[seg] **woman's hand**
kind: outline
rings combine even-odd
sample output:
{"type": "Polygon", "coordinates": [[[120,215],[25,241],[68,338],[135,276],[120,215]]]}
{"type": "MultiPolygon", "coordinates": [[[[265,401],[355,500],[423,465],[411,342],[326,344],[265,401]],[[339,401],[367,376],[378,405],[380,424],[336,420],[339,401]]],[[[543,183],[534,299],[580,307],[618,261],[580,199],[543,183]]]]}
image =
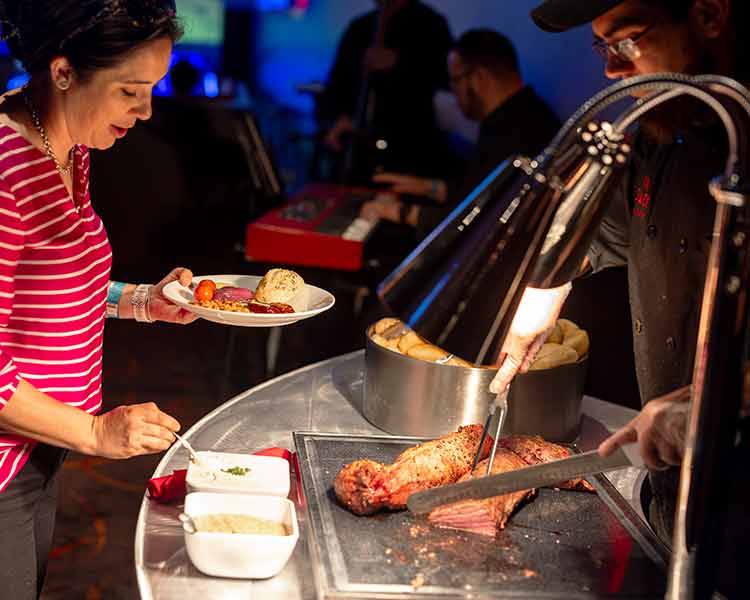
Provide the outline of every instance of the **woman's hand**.
{"type": "Polygon", "coordinates": [[[158,453],[167,449],[174,441],[173,432],[180,430],[180,423],[161,410],[152,402],[142,404],[118,407],[108,412],[94,417],[92,422],[93,454],[110,459],[121,459],[144,454],[158,453]]]}
{"type": "Polygon", "coordinates": [[[490,386],[491,393],[499,394],[507,388],[516,374],[526,372],[529,368],[539,350],[549,336],[556,322],[563,304],[571,288],[571,283],[557,288],[549,289],[526,288],[497,361],[498,371],[490,386]]]}
{"type": "Polygon", "coordinates": [[[639,414],[624,427],[617,431],[599,446],[599,453],[603,456],[608,456],[620,447],[631,443],[638,442],[640,453],[647,467],[654,470],[662,470],[681,463],[684,452],[684,445],[687,426],[688,412],[692,386],[687,386],[647,402],[639,414]]]}
{"type": "Polygon", "coordinates": [[[164,286],[173,281],[179,281],[181,285],[186,287],[191,284],[193,275],[189,269],[179,267],[174,269],[163,279],[151,289],[149,300],[149,316],[155,321],[161,321],[173,323],[184,324],[192,322],[198,318],[196,314],[181,308],[165,298],[162,292],[164,286]]]}

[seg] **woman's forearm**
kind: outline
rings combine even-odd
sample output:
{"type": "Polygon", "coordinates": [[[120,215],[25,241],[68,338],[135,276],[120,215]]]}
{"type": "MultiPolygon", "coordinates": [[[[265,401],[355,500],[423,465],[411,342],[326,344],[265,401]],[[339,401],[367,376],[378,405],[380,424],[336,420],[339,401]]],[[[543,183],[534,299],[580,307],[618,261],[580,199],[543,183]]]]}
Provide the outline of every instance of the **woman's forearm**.
{"type": "Polygon", "coordinates": [[[7,404],[0,412],[0,429],[53,445],[86,454],[94,454],[95,446],[93,431],[94,417],[86,412],[60,402],[38,390],[28,382],[21,380],[16,391],[7,404]]]}

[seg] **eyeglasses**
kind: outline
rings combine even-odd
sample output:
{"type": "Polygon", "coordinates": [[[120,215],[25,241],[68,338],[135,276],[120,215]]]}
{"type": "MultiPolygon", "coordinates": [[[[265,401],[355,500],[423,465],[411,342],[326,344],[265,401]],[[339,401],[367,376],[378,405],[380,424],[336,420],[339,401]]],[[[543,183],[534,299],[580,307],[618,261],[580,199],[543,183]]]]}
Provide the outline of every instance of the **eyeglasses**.
{"type": "Polygon", "coordinates": [[[638,42],[654,28],[656,24],[652,24],[634,37],[628,37],[614,43],[610,44],[601,39],[595,40],[592,44],[593,50],[602,57],[605,61],[609,59],[609,55],[612,54],[620,60],[626,62],[632,62],[639,59],[642,55],[642,51],[639,47],[638,42]]]}

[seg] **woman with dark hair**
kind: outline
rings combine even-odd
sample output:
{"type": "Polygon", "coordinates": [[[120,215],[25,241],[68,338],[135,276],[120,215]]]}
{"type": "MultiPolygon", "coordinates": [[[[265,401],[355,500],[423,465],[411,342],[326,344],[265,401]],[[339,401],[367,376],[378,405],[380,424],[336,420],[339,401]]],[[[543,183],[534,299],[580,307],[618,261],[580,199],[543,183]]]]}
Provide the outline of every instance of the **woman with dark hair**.
{"type": "Polygon", "coordinates": [[[188,324],[194,317],[166,301],[160,293],[165,284],[178,279],[187,286],[193,276],[187,269],[175,269],[156,286],[126,284],[110,281],[111,251],[103,225],[89,199],[89,148],[107,149],[139,120],[150,118],[152,88],[167,72],[173,43],[180,37],[172,0],[20,0],[0,2],[1,32],[14,56],[21,61],[32,78],[24,88],[7,93],[0,100],[0,597],[22,600],[40,595],[54,526],[56,475],[68,450],[115,459],[163,451],[172,443],[180,424],[151,403],[120,407],[100,415],[104,316],[188,324]]]}

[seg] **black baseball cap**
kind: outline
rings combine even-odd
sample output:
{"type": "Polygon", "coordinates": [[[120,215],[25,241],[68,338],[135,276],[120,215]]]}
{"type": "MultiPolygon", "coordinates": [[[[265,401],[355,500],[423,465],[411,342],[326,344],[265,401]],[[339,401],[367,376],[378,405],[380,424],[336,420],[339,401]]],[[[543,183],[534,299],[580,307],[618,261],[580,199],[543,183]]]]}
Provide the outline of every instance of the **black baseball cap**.
{"type": "Polygon", "coordinates": [[[547,0],[533,10],[531,15],[536,24],[544,30],[552,32],[562,32],[574,27],[588,23],[620,4],[625,0],[547,0]]]}

